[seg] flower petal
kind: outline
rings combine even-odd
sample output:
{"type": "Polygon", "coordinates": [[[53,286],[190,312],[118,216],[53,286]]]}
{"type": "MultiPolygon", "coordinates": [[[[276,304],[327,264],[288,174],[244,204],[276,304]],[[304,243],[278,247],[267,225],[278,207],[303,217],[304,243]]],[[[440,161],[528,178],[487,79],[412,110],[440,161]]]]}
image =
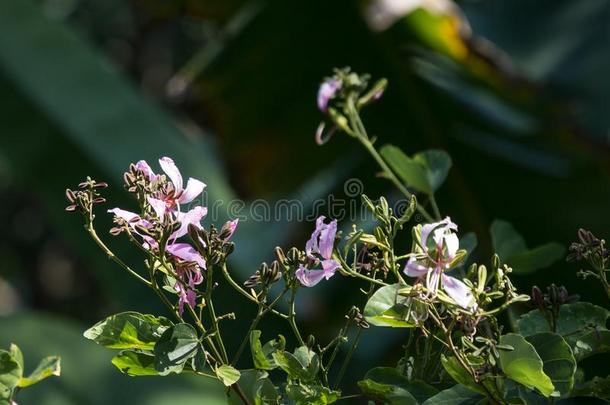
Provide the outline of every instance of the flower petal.
{"type": "Polygon", "coordinates": [[[161,200],[155,198],[149,197],[148,200],[149,203],[158,217],[159,219],[163,220],[164,217],[166,212],[167,207],[165,202],[161,200]]]}
{"type": "Polygon", "coordinates": [[[451,233],[443,235],[444,243],[446,250],[446,261],[452,261],[455,256],[459,248],[459,239],[455,233],[451,233]]]}
{"type": "Polygon", "coordinates": [[[341,82],[336,79],[330,79],[323,82],[320,87],[318,92],[317,99],[318,108],[323,112],[326,112],[328,107],[328,103],[332,97],[333,98],[336,93],[341,87],[341,82]]]}
{"type": "Polygon", "coordinates": [[[411,257],[406,264],[403,271],[407,276],[414,277],[418,278],[426,275],[431,269],[423,265],[421,265],[415,257],[411,257]]]}
{"type": "Polygon", "coordinates": [[[297,278],[302,285],[306,287],[312,287],[319,283],[325,276],[324,270],[310,270],[302,266],[295,272],[297,278]]]}
{"type": "Polygon", "coordinates": [[[471,291],[466,284],[459,280],[453,277],[443,274],[441,280],[442,286],[445,292],[460,306],[464,308],[470,308],[474,306],[474,298],[471,291]]]}
{"type": "Polygon", "coordinates": [[[190,245],[186,243],[174,243],[167,246],[166,251],[178,258],[190,262],[194,262],[198,264],[201,268],[206,268],[206,264],[204,258],[190,245]]]}
{"type": "Polygon", "coordinates": [[[154,180],[156,176],[155,175],[150,166],[145,160],[139,160],[135,165],[136,169],[142,172],[150,181],[154,180]]]}
{"type": "Polygon", "coordinates": [[[439,285],[439,280],[442,274],[442,270],[438,268],[430,270],[426,275],[426,287],[430,296],[436,296],[439,285]]]}
{"type": "Polygon", "coordinates": [[[183,204],[189,203],[202,193],[206,185],[202,182],[198,180],[193,178],[188,178],[187,185],[185,189],[178,199],[178,203],[183,204]]]}
{"type": "Polygon", "coordinates": [[[332,259],[328,259],[330,260],[324,260],[321,262],[323,270],[324,276],[327,280],[333,276],[338,268],[340,267],[340,264],[336,261],[332,259]]]}
{"type": "Polygon", "coordinates": [[[325,216],[319,216],[316,221],[316,228],[312,233],[310,239],[306,243],[305,250],[308,257],[313,260],[317,259],[313,256],[315,253],[319,253],[319,237],[322,230],[326,226],[324,223],[325,216]]]}
{"type": "Polygon", "coordinates": [[[205,207],[197,206],[185,213],[181,212],[177,213],[177,221],[180,222],[180,227],[170,236],[174,240],[181,237],[188,233],[188,227],[192,224],[201,229],[200,221],[207,215],[207,208],[205,207]]]}
{"type": "Polygon", "coordinates": [[[183,179],[181,174],[179,170],[172,159],[168,157],[164,157],[159,160],[160,166],[170,179],[173,184],[176,191],[179,192],[183,190],[183,179]]]}
{"type": "Polygon", "coordinates": [[[128,222],[135,221],[133,220],[137,220],[140,218],[138,214],[118,208],[114,208],[109,210],[108,211],[108,212],[114,214],[115,216],[120,218],[128,222]]]}
{"type": "Polygon", "coordinates": [[[334,245],[335,238],[337,230],[337,222],[338,221],[334,220],[330,222],[330,224],[326,225],[322,228],[320,233],[319,248],[320,255],[325,259],[329,259],[332,257],[332,253],[334,245]]]}

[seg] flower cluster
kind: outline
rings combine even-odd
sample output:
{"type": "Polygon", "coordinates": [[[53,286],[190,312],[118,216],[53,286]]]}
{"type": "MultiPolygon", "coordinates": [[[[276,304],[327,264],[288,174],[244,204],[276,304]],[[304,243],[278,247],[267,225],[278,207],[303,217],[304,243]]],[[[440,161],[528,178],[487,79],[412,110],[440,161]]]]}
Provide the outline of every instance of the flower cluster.
{"type": "MultiPolygon", "coordinates": [[[[137,238],[143,248],[161,259],[161,266],[171,266],[174,270],[176,281],[173,286],[178,296],[179,312],[183,312],[185,303],[194,308],[197,299],[196,286],[202,283],[204,277],[203,272],[206,268],[206,260],[192,245],[181,240],[188,232],[190,227],[202,230],[201,221],[207,213],[207,208],[197,205],[185,211],[186,205],[193,202],[202,193],[206,186],[203,182],[190,177],[185,188],[182,175],[171,158],[165,157],[159,159],[159,164],[165,174],[155,174],[148,163],[142,160],[133,165],[125,175],[127,189],[136,195],[140,204],[140,214],[118,208],[107,210],[114,215],[116,226],[114,234],[124,231],[137,238]]],[[[225,239],[229,239],[235,230],[238,221],[232,221],[226,224],[225,239]]]]}

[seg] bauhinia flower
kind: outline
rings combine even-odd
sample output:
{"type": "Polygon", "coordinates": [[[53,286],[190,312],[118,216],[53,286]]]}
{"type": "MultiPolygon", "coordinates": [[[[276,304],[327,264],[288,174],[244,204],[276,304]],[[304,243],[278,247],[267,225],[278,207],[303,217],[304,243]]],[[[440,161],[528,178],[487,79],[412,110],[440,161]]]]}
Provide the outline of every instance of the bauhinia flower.
{"type": "MultiPolygon", "coordinates": [[[[159,158],[159,164],[169,179],[170,181],[154,193],[154,195],[149,197],[148,201],[160,218],[163,219],[166,213],[170,213],[176,211],[180,211],[180,204],[186,204],[192,201],[201,194],[206,186],[203,182],[193,178],[189,178],[187,182],[186,188],[183,188],[183,177],[171,158],[167,157],[159,158]]],[[[158,178],[145,161],[141,161],[136,164],[136,168],[140,170],[152,181],[158,178]]]]}
{"type": "MultiPolygon", "coordinates": [[[[181,314],[185,304],[195,307],[196,295],[195,286],[203,281],[203,271],[206,267],[205,259],[188,243],[178,242],[178,239],[186,235],[191,225],[201,229],[201,221],[207,213],[207,207],[197,206],[186,212],[180,210],[180,204],[185,204],[191,202],[206,188],[204,183],[191,177],[188,181],[186,188],[183,188],[183,181],[181,173],[170,158],[164,157],[158,162],[170,181],[163,180],[163,176],[156,175],[146,161],[140,160],[135,166],[148,180],[150,184],[146,201],[150,204],[152,211],[147,210],[141,215],[117,207],[109,210],[120,223],[126,223],[134,234],[140,236],[142,246],[146,249],[157,255],[161,254],[161,240],[157,240],[151,236],[148,230],[153,231],[156,226],[170,224],[172,233],[165,241],[164,254],[168,254],[165,259],[174,267],[177,279],[174,287],[178,295],[179,310],[181,314]],[[164,221],[169,217],[171,221],[164,221]]],[[[235,230],[236,222],[229,226],[231,233],[235,230]]]]}
{"type": "Polygon", "coordinates": [[[410,277],[416,277],[425,282],[429,294],[434,297],[440,287],[453,301],[463,308],[472,308],[475,304],[473,295],[469,287],[461,281],[444,273],[451,267],[458,254],[459,240],[454,231],[457,231],[457,226],[447,217],[442,221],[430,224],[426,224],[421,227],[421,244],[418,248],[415,256],[410,257],[403,272],[410,277]]]}
{"type": "Polygon", "coordinates": [[[330,100],[334,97],[336,93],[341,87],[341,81],[335,78],[331,78],[324,81],[321,85],[318,92],[317,99],[318,108],[323,112],[326,113],[328,108],[328,104],[330,100]]]}
{"type": "Polygon", "coordinates": [[[316,227],[306,245],[305,251],[310,264],[306,266],[301,265],[296,272],[296,277],[304,287],[312,287],[319,283],[322,279],[328,279],[333,276],[340,264],[332,258],[332,255],[337,228],[337,221],[333,220],[328,224],[324,223],[325,217],[321,215],[316,221],[316,227]],[[310,267],[319,267],[311,269],[310,267]]]}

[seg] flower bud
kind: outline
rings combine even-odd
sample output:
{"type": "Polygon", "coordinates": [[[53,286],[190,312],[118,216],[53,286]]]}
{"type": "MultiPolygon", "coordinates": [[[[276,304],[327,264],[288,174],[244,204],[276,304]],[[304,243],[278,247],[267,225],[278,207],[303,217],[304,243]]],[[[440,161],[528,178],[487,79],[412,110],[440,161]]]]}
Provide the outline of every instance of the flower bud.
{"type": "Polygon", "coordinates": [[[541,310],[544,309],[544,300],[542,292],[539,287],[535,286],[533,286],[531,296],[533,301],[541,310]]]}
{"type": "Polygon", "coordinates": [[[66,189],[66,196],[67,200],[71,203],[74,203],[76,199],[76,197],[73,191],[69,189],[66,189]]]}
{"type": "Polygon", "coordinates": [[[277,259],[280,263],[285,264],[287,263],[287,259],[282,248],[278,246],[278,247],[275,248],[275,252],[277,259]]]}
{"type": "Polygon", "coordinates": [[[306,344],[307,346],[310,350],[314,348],[315,342],[316,341],[314,336],[313,335],[309,335],[308,339],[306,344]]]}
{"type": "Polygon", "coordinates": [[[290,265],[295,265],[299,264],[300,260],[300,252],[297,248],[293,247],[288,251],[287,258],[287,264],[290,265]]]}
{"type": "Polygon", "coordinates": [[[364,194],[362,194],[361,197],[362,202],[373,214],[375,211],[375,206],[368,196],[367,196],[364,194]]]}

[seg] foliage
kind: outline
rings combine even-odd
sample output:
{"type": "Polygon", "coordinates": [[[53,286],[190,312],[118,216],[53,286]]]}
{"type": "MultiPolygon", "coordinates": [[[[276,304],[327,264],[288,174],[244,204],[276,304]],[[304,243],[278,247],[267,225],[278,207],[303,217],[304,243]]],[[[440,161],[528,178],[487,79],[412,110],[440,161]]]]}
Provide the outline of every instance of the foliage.
{"type": "Polygon", "coordinates": [[[10,405],[15,404],[14,400],[18,391],[36,384],[45,379],[52,376],[59,376],[61,372],[60,358],[55,356],[50,356],[42,359],[33,371],[28,375],[24,375],[25,369],[24,357],[19,347],[12,343],[9,350],[0,350],[0,404],[5,405],[10,405]]]}
{"type": "Polygon", "coordinates": [[[362,203],[376,221],[372,234],[354,225],[350,233],[338,232],[337,221],[320,216],[305,249],[275,250],[276,260],[269,265],[265,263],[241,286],[234,280],[226,260],[236,247],[231,239],[238,226],[237,219],[205,230],[199,223],[208,210],[200,205],[181,210],[204,190],[205,184],[190,177],[185,186],[181,173],[169,157],[158,160],[165,174],[156,174],[145,160],[132,164],[124,176],[125,186],[139,204],[135,212],[114,208],[108,211],[115,217],[111,235],[123,235],[146,256],[144,275],[129,266],[109,248],[96,232],[94,207],[105,202],[102,192],[108,185],[88,178],[75,190],[67,189],[68,211],[82,213],[86,230],[98,246],[118,265],[156,294],[176,320],[130,312],[110,316],[86,331],[84,336],[108,348],[123,349],[112,362],[128,375],[160,375],[189,373],[217,379],[227,387],[230,402],[263,403],[329,404],[353,396],[343,394],[340,383],[363,332],[371,326],[406,329],[405,353],[395,368],[374,367],[358,384],[364,396],[395,404],[440,403],[495,403],[545,401],[576,396],[603,396],[602,379],[577,384],[578,361],[607,349],[607,342],[597,339],[605,330],[608,311],[586,303],[572,303],[565,289],[551,285],[546,296],[534,288],[533,299],[540,309],[524,316],[519,323],[520,333],[504,333],[497,315],[529,297],[518,293],[510,278],[510,262],[519,264],[523,272],[533,271],[558,259],[561,249],[551,244],[528,251],[522,238],[507,222],[495,222],[491,234],[497,252],[487,265],[465,262],[469,252],[460,248],[456,224],[442,215],[434,195],[445,179],[452,162],[444,152],[428,151],[409,158],[393,145],[377,150],[361,119],[359,110],[381,97],[388,82],[383,80],[369,86],[369,77],[340,68],[320,86],[317,103],[329,122],[320,124],[315,138],[323,144],[338,130],[359,141],[409,203],[400,213],[382,197],[375,202],[363,194],[362,203]],[[304,340],[297,321],[297,292],[334,277],[335,273],[365,283],[363,306],[354,305],[345,316],[346,322],[335,338],[323,346],[314,334],[304,340]],[[256,305],[257,312],[244,339],[231,357],[223,338],[221,324],[238,316],[233,313],[218,316],[214,304],[214,274],[219,274],[239,294],[256,305]],[[259,322],[269,313],[287,322],[296,344],[291,352],[283,335],[262,345],[259,322]],[[412,246],[406,255],[394,241],[416,213],[427,222],[411,226],[412,246]],[[253,368],[240,370],[235,366],[249,342],[253,368]],[[348,350],[336,375],[329,374],[345,342],[348,350]],[[288,311],[276,305],[285,300],[288,311]],[[442,390],[452,380],[458,385],[442,390]],[[427,203],[418,203],[417,192],[427,203]]]}

